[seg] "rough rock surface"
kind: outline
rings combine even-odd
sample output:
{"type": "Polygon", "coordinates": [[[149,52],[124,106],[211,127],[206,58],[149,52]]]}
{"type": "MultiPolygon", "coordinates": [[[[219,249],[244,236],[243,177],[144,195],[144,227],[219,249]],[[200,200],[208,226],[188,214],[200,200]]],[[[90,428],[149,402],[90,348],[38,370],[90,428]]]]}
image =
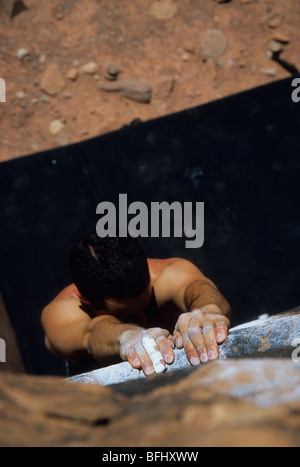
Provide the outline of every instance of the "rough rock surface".
{"type": "MultiPolygon", "coordinates": [[[[68,381],[59,377],[42,377],[3,372],[0,381],[0,447],[44,447],[48,446],[122,448],[219,447],[253,447],[300,447],[300,334],[299,308],[283,315],[278,315],[262,321],[254,322],[232,329],[221,353],[223,359],[196,367],[187,364],[183,351],[176,360],[177,370],[146,378],[134,375],[128,382],[106,386],[86,383],[99,383],[91,373],[68,381]],[[276,355],[285,358],[271,358],[276,355]]],[[[126,364],[117,365],[120,377],[123,370],[128,380],[126,364]]],[[[106,384],[113,383],[112,367],[100,371],[110,371],[106,384]]]]}
{"type": "MultiPolygon", "coordinates": [[[[229,331],[228,338],[224,344],[220,346],[220,360],[231,358],[263,358],[267,357],[286,358],[291,358],[294,348],[293,342],[300,337],[300,308],[285,313],[273,316],[266,319],[260,319],[234,328],[229,331]]],[[[76,376],[70,379],[73,381],[106,385],[116,384],[145,377],[142,371],[133,369],[127,361],[119,364],[96,370],[92,372],[76,376]]],[[[184,350],[175,350],[175,362],[167,368],[167,372],[173,371],[185,368],[190,366],[189,362],[184,350]]]]}
{"type": "Polygon", "coordinates": [[[191,368],[110,387],[77,383],[70,383],[58,378],[28,376],[3,373],[0,382],[0,446],[68,446],[123,447],[174,447],[237,446],[300,447],[300,365],[286,359],[232,360],[213,362],[197,368],[191,368]]]}

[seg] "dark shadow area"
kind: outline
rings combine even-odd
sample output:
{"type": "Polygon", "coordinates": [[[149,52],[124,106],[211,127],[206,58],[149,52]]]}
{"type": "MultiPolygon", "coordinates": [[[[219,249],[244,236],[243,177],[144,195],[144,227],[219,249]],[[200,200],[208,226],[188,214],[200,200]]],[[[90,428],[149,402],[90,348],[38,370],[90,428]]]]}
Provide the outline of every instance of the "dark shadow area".
{"type": "Polygon", "coordinates": [[[195,367],[189,367],[181,369],[158,375],[158,374],[145,378],[138,379],[108,386],[112,390],[125,396],[129,398],[132,398],[138,395],[142,394],[145,396],[150,393],[159,388],[160,389],[167,386],[171,385],[175,385],[180,381],[188,376],[195,371],[200,371],[208,366],[206,365],[195,367]]]}
{"type": "Polygon", "coordinates": [[[0,169],[1,202],[0,287],[28,373],[65,375],[64,362],[50,355],[44,346],[44,338],[40,322],[42,308],[70,281],[67,258],[70,248],[79,237],[95,228],[99,218],[96,214],[96,206],[103,201],[112,201],[117,207],[119,193],[128,193],[128,202],[141,201],[149,205],[154,201],[205,202],[205,242],[203,247],[195,250],[185,248],[185,238],[152,238],[140,239],[148,256],[160,258],[178,256],[190,259],[212,279],[231,303],[233,311],[233,326],[264,313],[274,314],[296,307],[300,302],[300,217],[299,210],[300,188],[300,105],[292,102],[292,79],[287,79],[215,102],[131,127],[77,144],[2,163],[0,169]]]}

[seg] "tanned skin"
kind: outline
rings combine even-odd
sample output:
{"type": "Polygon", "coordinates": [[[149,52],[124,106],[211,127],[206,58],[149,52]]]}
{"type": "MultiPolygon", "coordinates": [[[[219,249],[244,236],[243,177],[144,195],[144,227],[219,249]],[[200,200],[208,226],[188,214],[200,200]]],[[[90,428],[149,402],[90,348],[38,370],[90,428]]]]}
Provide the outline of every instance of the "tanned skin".
{"type": "Polygon", "coordinates": [[[142,345],[142,338],[148,333],[154,338],[166,364],[171,364],[174,360],[174,347],[184,348],[191,364],[196,365],[217,359],[219,355],[218,344],[225,342],[230,324],[230,306],[213,282],[206,277],[198,268],[189,261],[178,258],[171,258],[166,260],[148,259],[151,282],[146,291],[136,298],[119,299],[109,298],[105,300],[101,309],[95,309],[80,295],[74,284],[67,287],[42,311],[42,322],[46,335],[45,340],[47,348],[55,355],[74,361],[79,358],[92,358],[101,364],[117,357],[127,360],[135,368],[141,368],[147,376],[154,374],[153,364],[142,345]],[[154,324],[149,322],[149,315],[144,312],[154,295],[157,304],[154,324]]]}

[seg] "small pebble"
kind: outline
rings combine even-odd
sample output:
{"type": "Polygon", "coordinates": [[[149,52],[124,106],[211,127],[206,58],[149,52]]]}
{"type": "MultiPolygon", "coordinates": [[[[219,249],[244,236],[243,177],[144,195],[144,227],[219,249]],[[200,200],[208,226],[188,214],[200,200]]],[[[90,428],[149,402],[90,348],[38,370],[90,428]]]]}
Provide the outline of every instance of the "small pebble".
{"type": "Polygon", "coordinates": [[[25,99],[26,95],[23,91],[17,91],[19,92],[15,92],[17,93],[15,94],[18,99],[25,99]]]}
{"type": "Polygon", "coordinates": [[[275,77],[277,74],[277,69],[275,68],[269,68],[267,69],[260,69],[260,72],[265,75],[272,77],[275,77]]]}
{"type": "Polygon", "coordinates": [[[111,76],[115,77],[118,76],[119,72],[118,66],[114,63],[110,63],[107,68],[107,73],[111,76]]]}
{"type": "Polygon", "coordinates": [[[64,128],[64,124],[59,120],[54,120],[50,123],[49,128],[49,130],[52,135],[58,135],[59,132],[64,128]]]}
{"type": "Polygon", "coordinates": [[[222,55],[226,52],[228,45],[228,39],[221,30],[215,29],[211,29],[206,31],[205,35],[201,43],[201,47],[202,51],[205,56],[210,58],[214,58],[218,57],[222,55]]]}
{"type": "Polygon", "coordinates": [[[24,60],[30,56],[30,52],[27,49],[23,48],[19,48],[17,52],[17,57],[20,61],[24,60]]]}
{"type": "Polygon", "coordinates": [[[93,62],[90,62],[85,64],[80,67],[80,71],[86,74],[90,74],[91,75],[96,74],[98,70],[98,66],[97,63],[93,62]]]}
{"type": "Polygon", "coordinates": [[[273,40],[269,42],[268,46],[269,50],[273,52],[274,53],[278,53],[282,51],[283,50],[282,45],[278,42],[273,40]]]}
{"type": "Polygon", "coordinates": [[[66,76],[66,78],[72,81],[75,81],[77,79],[78,75],[78,70],[75,68],[71,68],[67,71],[66,76]]]}
{"type": "Polygon", "coordinates": [[[39,56],[39,60],[38,60],[40,64],[44,64],[46,62],[47,58],[45,54],[43,53],[39,56]]]}

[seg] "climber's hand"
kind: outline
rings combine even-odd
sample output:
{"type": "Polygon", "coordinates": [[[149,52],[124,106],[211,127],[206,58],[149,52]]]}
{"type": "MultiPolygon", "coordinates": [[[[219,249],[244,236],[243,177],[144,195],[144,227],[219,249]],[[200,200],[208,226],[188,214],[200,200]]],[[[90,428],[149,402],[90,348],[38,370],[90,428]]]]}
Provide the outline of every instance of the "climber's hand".
{"type": "Polygon", "coordinates": [[[218,307],[210,308],[210,304],[209,306],[189,312],[181,314],[176,324],[173,336],[173,340],[177,348],[184,348],[186,352],[189,361],[192,365],[196,365],[217,359],[219,356],[219,351],[218,344],[222,344],[226,339],[229,326],[229,320],[223,314],[216,312],[218,307]]]}
{"type": "Polygon", "coordinates": [[[156,373],[161,373],[166,370],[166,364],[171,364],[174,360],[174,346],[172,341],[172,337],[168,331],[160,328],[153,328],[145,330],[137,329],[125,330],[119,337],[120,349],[120,355],[123,360],[128,360],[132,367],[138,369],[141,367],[147,377],[156,373]]]}

